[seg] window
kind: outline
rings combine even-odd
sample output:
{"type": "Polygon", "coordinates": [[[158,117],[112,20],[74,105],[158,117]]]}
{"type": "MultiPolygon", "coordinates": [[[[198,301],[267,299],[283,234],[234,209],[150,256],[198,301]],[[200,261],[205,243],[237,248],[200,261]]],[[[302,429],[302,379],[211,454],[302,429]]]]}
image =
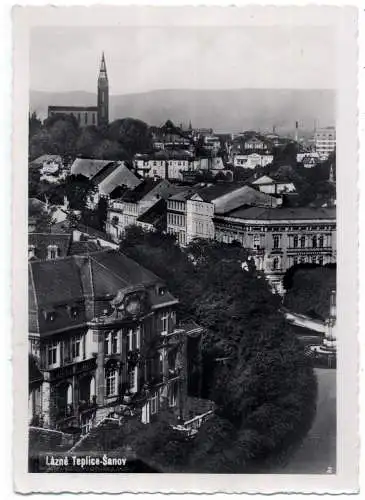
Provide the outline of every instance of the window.
{"type": "Polygon", "coordinates": [[[168,312],[164,312],[161,317],[161,326],[162,330],[161,333],[163,334],[167,334],[168,332],[168,312]]]}
{"type": "Polygon", "coordinates": [[[127,338],[128,350],[131,351],[133,350],[133,339],[134,333],[133,329],[129,329],[128,333],[127,334],[127,338]]]}
{"type": "Polygon", "coordinates": [[[305,240],[306,240],[305,236],[302,236],[300,239],[300,244],[301,248],[305,248],[305,240]]]}
{"type": "Polygon", "coordinates": [[[81,120],[81,116],[80,113],[78,113],[77,117],[79,124],[81,120]]]}
{"type": "Polygon", "coordinates": [[[293,238],[293,248],[297,248],[298,246],[298,237],[296,234],[293,238]]]}
{"type": "Polygon", "coordinates": [[[151,401],[151,414],[156,414],[158,411],[159,396],[158,392],[155,392],[152,397],[150,401],[151,401]]]}
{"type": "Polygon", "coordinates": [[[135,367],[129,372],[128,377],[128,383],[130,392],[134,393],[137,392],[137,383],[136,385],[137,379],[137,367],[135,367]]]}
{"type": "Polygon", "coordinates": [[[319,265],[323,266],[324,261],[323,256],[319,256],[318,261],[319,265]]]}
{"type": "Polygon", "coordinates": [[[115,369],[111,369],[106,371],[106,395],[107,397],[116,395],[117,387],[117,370],[115,369]]]}
{"type": "Polygon", "coordinates": [[[93,113],[92,116],[92,124],[95,125],[95,120],[96,122],[95,117],[95,113],[93,113]]]}
{"type": "Polygon", "coordinates": [[[274,235],[273,238],[273,247],[274,249],[278,249],[280,245],[280,236],[278,235],[274,235]]]}
{"type": "Polygon", "coordinates": [[[317,238],[318,237],[314,236],[312,238],[312,244],[313,248],[316,248],[317,246],[317,238]]]}
{"type": "Polygon", "coordinates": [[[316,256],[312,256],[311,260],[312,264],[316,264],[317,262],[316,256]]]}
{"type": "Polygon", "coordinates": [[[320,235],[319,239],[318,240],[318,245],[321,249],[324,245],[324,239],[323,235],[320,235]]]}
{"type": "Polygon", "coordinates": [[[115,331],[112,335],[111,347],[112,353],[117,353],[118,351],[118,333],[116,332],[115,331]]]}
{"type": "Polygon", "coordinates": [[[178,386],[176,382],[169,386],[169,406],[171,407],[175,407],[177,403],[177,400],[178,386]]]}
{"type": "Polygon", "coordinates": [[[47,353],[48,365],[55,365],[57,362],[57,356],[58,346],[57,342],[51,342],[47,347],[47,353]]]}
{"type": "Polygon", "coordinates": [[[272,269],[274,270],[278,270],[279,268],[279,260],[276,256],[273,260],[273,262],[272,269]]]}
{"type": "Polygon", "coordinates": [[[81,355],[81,336],[76,336],[78,337],[73,337],[71,340],[71,350],[72,358],[75,359],[79,358],[81,355]]]}
{"type": "Polygon", "coordinates": [[[84,123],[87,124],[88,120],[88,116],[87,112],[85,112],[84,117],[84,123]]]}
{"type": "Polygon", "coordinates": [[[298,258],[295,256],[293,259],[293,265],[297,265],[298,263],[298,258]]]}

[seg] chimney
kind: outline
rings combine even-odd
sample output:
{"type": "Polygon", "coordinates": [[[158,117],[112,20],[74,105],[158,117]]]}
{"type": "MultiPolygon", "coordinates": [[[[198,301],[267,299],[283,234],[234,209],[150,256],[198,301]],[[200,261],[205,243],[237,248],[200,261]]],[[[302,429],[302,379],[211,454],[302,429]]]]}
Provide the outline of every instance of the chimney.
{"type": "Polygon", "coordinates": [[[295,141],[298,142],[298,121],[296,121],[295,124],[295,141]]]}

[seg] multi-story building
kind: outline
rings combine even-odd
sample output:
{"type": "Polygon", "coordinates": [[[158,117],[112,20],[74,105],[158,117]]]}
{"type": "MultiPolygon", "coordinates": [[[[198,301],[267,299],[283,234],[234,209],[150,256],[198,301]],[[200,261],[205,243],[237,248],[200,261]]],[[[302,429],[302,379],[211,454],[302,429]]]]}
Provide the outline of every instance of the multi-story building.
{"type": "Polygon", "coordinates": [[[317,129],[315,133],[315,147],[316,151],[321,157],[326,158],[328,157],[330,153],[334,151],[336,147],[336,131],[335,127],[327,127],[325,128],[317,129]]]}
{"type": "Polygon", "coordinates": [[[252,153],[250,154],[232,154],[233,166],[236,167],[249,168],[253,169],[257,167],[265,167],[273,162],[273,155],[267,154],[252,153]]]}
{"type": "Polygon", "coordinates": [[[223,214],[239,207],[246,206],[277,206],[281,200],[260,192],[246,185],[243,186],[238,184],[228,183],[230,184],[220,184],[205,186],[196,185],[191,188],[170,197],[167,202],[167,231],[172,234],[175,234],[180,245],[184,246],[188,244],[196,238],[215,239],[214,214],[223,214]]]}
{"type": "Polygon", "coordinates": [[[218,241],[229,243],[235,240],[239,241],[244,248],[250,249],[254,257],[257,269],[265,272],[274,289],[280,293],[282,292],[282,283],[285,272],[294,265],[308,263],[323,265],[336,262],[336,215],[335,208],[308,208],[304,207],[292,208],[268,208],[253,207],[249,208],[241,208],[222,215],[218,214],[214,216],[215,236],[218,241]]]}
{"type": "Polygon", "coordinates": [[[186,397],[186,346],[187,330],[176,322],[176,308],[178,301],[168,290],[164,282],[141,266],[121,253],[112,251],[101,251],[87,255],[29,262],[29,351],[41,374],[36,383],[32,380],[29,395],[29,416],[31,424],[63,430],[79,428],[84,433],[110,413],[135,415],[147,424],[163,407],[170,407],[180,416],[184,416],[184,401],[186,397]]]}
{"type": "Polygon", "coordinates": [[[182,172],[188,171],[196,168],[192,154],[186,151],[169,151],[165,150],[154,153],[142,155],[136,155],[134,161],[135,167],[139,175],[144,178],[154,178],[176,180],[183,180],[182,172]]]}
{"type": "Polygon", "coordinates": [[[148,179],[146,179],[133,190],[126,191],[121,197],[109,202],[106,225],[106,233],[115,241],[119,241],[125,231],[125,228],[132,225],[138,225],[138,218],[162,199],[166,199],[177,191],[179,188],[175,186],[165,179],[161,180],[148,179]]]}

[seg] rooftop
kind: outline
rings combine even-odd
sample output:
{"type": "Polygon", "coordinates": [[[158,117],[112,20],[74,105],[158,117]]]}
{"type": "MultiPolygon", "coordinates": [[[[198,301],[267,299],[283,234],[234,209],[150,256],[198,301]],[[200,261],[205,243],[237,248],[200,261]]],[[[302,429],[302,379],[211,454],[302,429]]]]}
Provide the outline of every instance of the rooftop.
{"type": "Polygon", "coordinates": [[[156,275],[122,253],[112,250],[103,250],[87,255],[75,255],[59,259],[29,262],[29,327],[31,332],[40,332],[49,333],[71,326],[76,327],[84,325],[95,316],[94,307],[88,308],[86,302],[86,298],[97,300],[111,301],[117,294],[121,290],[131,286],[144,285],[149,291],[149,299],[152,306],[177,300],[167,291],[163,296],[159,295],[154,285],[163,282],[156,275]],[[78,304],[82,312],[76,320],[71,318],[58,307],[78,304]],[[57,308],[58,312],[52,323],[46,322],[41,312],[57,308]]]}
{"type": "Polygon", "coordinates": [[[274,221],[291,220],[314,220],[327,219],[336,220],[336,209],[331,207],[326,208],[298,207],[289,208],[291,207],[268,208],[264,207],[251,207],[249,208],[241,208],[225,214],[226,217],[251,220],[270,220],[274,221]]]}
{"type": "Polygon", "coordinates": [[[82,175],[90,179],[91,179],[104,169],[106,167],[111,164],[115,164],[116,163],[109,160],[86,159],[82,158],[77,158],[74,162],[71,167],[71,174],[76,175],[82,175]]]}
{"type": "Polygon", "coordinates": [[[48,246],[54,245],[58,248],[60,257],[64,257],[67,256],[71,245],[72,234],[62,233],[58,234],[54,233],[41,233],[31,232],[28,236],[28,246],[34,246],[34,251],[35,259],[47,259],[48,251],[48,246]]]}

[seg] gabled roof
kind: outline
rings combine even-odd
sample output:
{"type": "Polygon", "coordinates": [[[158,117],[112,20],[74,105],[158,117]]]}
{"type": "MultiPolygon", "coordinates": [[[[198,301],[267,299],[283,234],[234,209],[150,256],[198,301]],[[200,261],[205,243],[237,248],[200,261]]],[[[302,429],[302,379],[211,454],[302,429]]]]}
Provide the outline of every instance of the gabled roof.
{"type": "Polygon", "coordinates": [[[203,187],[197,192],[198,196],[205,202],[211,202],[216,199],[227,194],[227,193],[232,192],[241,187],[241,185],[234,183],[223,183],[221,184],[214,184],[209,186],[203,187]]]}
{"type": "Polygon", "coordinates": [[[69,249],[71,244],[72,236],[71,234],[63,233],[58,234],[54,233],[41,233],[31,232],[28,236],[28,246],[34,246],[34,250],[35,258],[43,260],[47,258],[48,250],[48,246],[54,245],[58,248],[59,252],[59,257],[64,257],[68,255],[69,249]]]}
{"type": "Polygon", "coordinates": [[[251,206],[264,207],[277,207],[277,199],[267,194],[259,191],[247,185],[241,187],[215,203],[215,214],[224,214],[240,207],[247,207],[251,206]]]}
{"type": "MultiPolygon", "coordinates": [[[[117,166],[111,171],[109,175],[105,177],[102,181],[98,183],[98,187],[99,191],[102,195],[109,195],[118,187],[123,186],[127,188],[132,189],[136,188],[143,181],[135,175],[125,164],[124,162],[119,162],[117,166]]],[[[94,183],[95,176],[93,180],[94,183]]]]}
{"type": "Polygon", "coordinates": [[[82,175],[90,179],[91,179],[107,166],[116,162],[108,160],[101,160],[91,159],[77,158],[74,162],[71,167],[71,174],[76,175],[82,175]]]}
{"type": "Polygon", "coordinates": [[[155,227],[159,224],[166,215],[167,203],[164,199],[160,199],[151,207],[137,218],[137,221],[149,224],[155,227]]]}

